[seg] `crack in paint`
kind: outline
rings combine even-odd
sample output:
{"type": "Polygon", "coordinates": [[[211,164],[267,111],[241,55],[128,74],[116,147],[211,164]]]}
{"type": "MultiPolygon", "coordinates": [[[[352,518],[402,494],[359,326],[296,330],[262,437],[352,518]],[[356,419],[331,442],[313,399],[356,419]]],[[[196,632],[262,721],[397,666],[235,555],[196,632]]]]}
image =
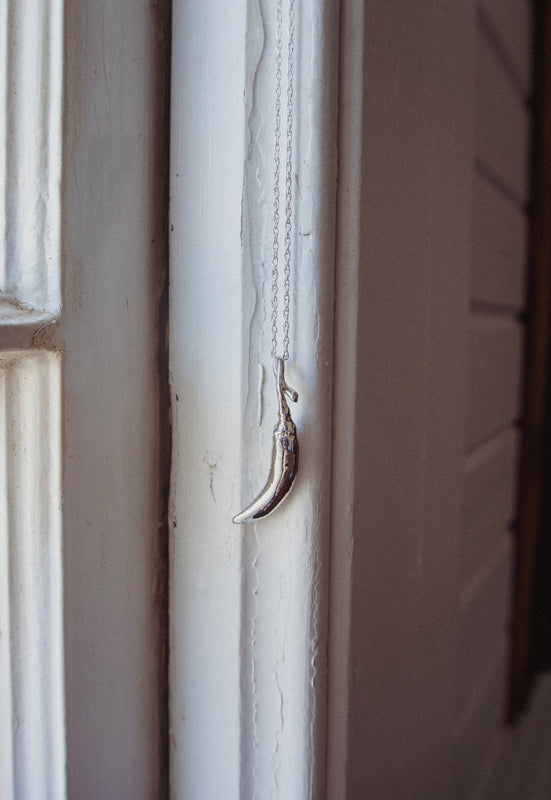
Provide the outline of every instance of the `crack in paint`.
{"type": "Polygon", "coordinates": [[[254,532],[256,547],[256,551],[251,564],[255,581],[252,591],[253,602],[254,606],[251,622],[252,673],[252,693],[253,703],[252,707],[253,725],[253,752],[252,767],[253,789],[253,800],[256,798],[257,778],[257,757],[259,750],[258,725],[258,691],[256,674],[257,666],[256,650],[257,640],[256,628],[258,616],[258,604],[259,574],[257,566],[260,553],[260,543],[256,523],[254,526],[254,532]]]}
{"type": "Polygon", "coordinates": [[[280,674],[281,668],[285,662],[285,656],[288,628],[289,611],[288,600],[288,593],[285,589],[285,576],[280,573],[279,584],[279,602],[275,618],[279,619],[282,614],[282,607],[286,606],[286,612],[284,618],[284,631],[280,648],[280,656],[276,659],[275,670],[275,682],[279,696],[279,713],[280,711],[279,727],[275,733],[275,744],[273,762],[273,775],[276,797],[279,797],[279,774],[282,766],[280,754],[281,744],[281,739],[284,732],[285,723],[284,710],[284,694],[280,682],[280,674]]]}

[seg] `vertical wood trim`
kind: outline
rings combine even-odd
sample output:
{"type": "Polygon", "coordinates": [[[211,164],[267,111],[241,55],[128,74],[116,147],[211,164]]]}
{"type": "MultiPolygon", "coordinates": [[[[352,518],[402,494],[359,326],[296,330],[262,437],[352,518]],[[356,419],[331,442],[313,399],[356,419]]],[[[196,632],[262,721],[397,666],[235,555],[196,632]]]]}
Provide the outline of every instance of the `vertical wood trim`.
{"type": "MultiPolygon", "coordinates": [[[[242,531],[243,547],[242,686],[243,708],[242,791],[244,796],[324,797],[325,789],[327,586],[330,502],[332,367],[337,97],[338,5],[330,2],[302,2],[297,17],[295,112],[295,264],[292,280],[290,380],[299,392],[299,402],[293,410],[299,433],[301,463],[295,489],[285,506],[270,518],[242,531]]],[[[264,38],[263,58],[249,61],[247,96],[251,98],[247,129],[250,144],[245,169],[243,224],[243,314],[244,388],[241,502],[258,490],[258,481],[268,465],[274,404],[274,390],[270,364],[265,361],[270,349],[270,331],[266,311],[267,268],[270,261],[273,165],[274,40],[275,16],[273,2],[260,2],[264,38]]],[[[259,40],[258,19],[248,27],[248,45],[259,40]]]]}
{"type": "Polygon", "coordinates": [[[300,395],[293,411],[300,443],[300,469],[289,500],[269,518],[247,526],[234,526],[232,516],[258,491],[269,470],[276,405],[270,353],[269,297],[271,252],[275,6],[270,2],[196,4],[190,0],[175,3],[173,58],[170,353],[174,434],[172,489],[171,578],[171,679],[172,791],[177,797],[324,797],[325,787],[327,584],[330,492],[332,337],[336,164],[338,4],[313,2],[296,3],[295,178],[296,215],[293,220],[294,253],[291,308],[291,354],[285,375],[300,395]]]}
{"type": "Polygon", "coordinates": [[[2,421],[0,440],[5,447],[5,462],[0,479],[0,518],[3,522],[0,560],[7,568],[0,609],[1,651],[0,673],[3,713],[0,722],[3,761],[1,782],[3,797],[24,800],[40,797],[65,798],[65,748],[62,601],[61,503],[60,356],[55,353],[5,352],[0,357],[2,421]]]}
{"type": "Polygon", "coordinates": [[[0,207],[2,223],[5,227],[1,240],[0,291],[27,308],[39,309],[52,315],[59,309],[61,288],[60,265],[60,191],[61,169],[63,1],[59,0],[22,0],[15,3],[7,3],[3,12],[5,31],[0,39],[0,62],[4,66],[0,89],[0,96],[3,100],[0,127],[0,143],[5,161],[4,179],[0,185],[5,208],[0,207]]]}
{"type": "Polygon", "coordinates": [[[350,636],[352,563],[354,552],[354,483],[356,418],[355,413],[358,301],[361,229],[363,126],[364,3],[353,0],[344,0],[341,4],[339,58],[339,117],[338,150],[339,155],[335,283],[334,356],[333,389],[331,515],[329,604],[327,778],[327,799],[344,800],[347,796],[347,769],[349,738],[350,636]]]}
{"type": "Polygon", "coordinates": [[[7,95],[8,91],[7,72],[8,40],[8,5],[5,1],[0,8],[0,63],[3,67],[0,71],[0,100],[2,107],[0,114],[0,146],[2,154],[0,161],[0,292],[5,293],[8,281],[8,269],[6,261],[6,180],[6,154],[5,156],[8,123],[7,114],[7,95]]]}
{"type": "Polygon", "coordinates": [[[173,5],[170,202],[170,364],[173,438],[170,519],[170,666],[171,796],[183,800],[206,797],[240,798],[240,687],[241,543],[242,531],[231,523],[239,503],[242,353],[241,348],[241,217],[245,139],[244,97],[247,2],[176,0],[173,5]]]}
{"type": "Polygon", "coordinates": [[[543,450],[546,412],[546,394],[549,381],[549,371],[551,320],[551,198],[549,191],[551,180],[551,15],[547,3],[537,1],[535,18],[536,46],[534,128],[532,163],[532,177],[530,267],[528,290],[528,311],[522,424],[523,428],[519,482],[519,516],[517,530],[516,581],[512,622],[512,643],[510,669],[509,717],[513,722],[526,705],[533,680],[533,665],[531,659],[531,620],[533,609],[533,588],[536,547],[542,508],[544,454],[543,450]]]}
{"type": "Polygon", "coordinates": [[[166,14],[168,3],[143,0],[73,0],[65,8],[65,64],[63,215],[63,311],[59,324],[63,334],[63,516],[67,789],[69,798],[125,798],[159,800],[166,786],[165,765],[166,722],[160,666],[164,657],[162,594],[166,565],[159,539],[165,533],[159,501],[160,409],[158,374],[159,303],[166,274],[166,147],[166,14]]]}
{"type": "Polygon", "coordinates": [[[154,600],[159,623],[157,643],[158,647],[158,757],[159,785],[158,800],[168,800],[170,795],[170,689],[169,666],[169,634],[170,512],[170,479],[172,456],[172,415],[170,391],[169,346],[169,237],[170,145],[172,34],[172,0],[160,0],[156,3],[154,19],[159,46],[155,85],[156,89],[153,115],[157,132],[151,161],[154,166],[153,196],[158,199],[159,209],[155,229],[159,236],[157,249],[158,299],[156,314],[158,396],[159,400],[157,464],[158,484],[158,524],[156,534],[156,563],[154,600]]]}
{"type": "Polygon", "coordinates": [[[11,629],[10,612],[10,574],[8,512],[7,494],[8,488],[8,460],[7,455],[8,433],[6,401],[7,393],[7,378],[5,370],[0,369],[0,536],[0,686],[0,751],[3,755],[3,764],[0,773],[0,796],[10,800],[13,796],[14,770],[14,759],[12,739],[13,731],[12,674],[10,652],[11,629]]]}

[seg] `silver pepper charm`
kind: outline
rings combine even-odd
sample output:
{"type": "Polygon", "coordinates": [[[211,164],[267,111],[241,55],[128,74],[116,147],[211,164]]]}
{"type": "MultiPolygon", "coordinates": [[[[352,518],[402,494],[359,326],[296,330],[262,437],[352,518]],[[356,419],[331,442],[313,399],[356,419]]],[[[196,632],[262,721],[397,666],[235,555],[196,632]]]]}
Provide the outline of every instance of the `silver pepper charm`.
{"type": "Polygon", "coordinates": [[[273,433],[273,443],[271,472],[265,487],[256,499],[244,510],[233,518],[233,523],[241,523],[256,520],[265,517],[275,510],[292,488],[297,473],[298,463],[298,443],[296,426],[291,417],[286,396],[294,402],[298,401],[298,394],[286,384],[284,376],[284,361],[280,358],[276,358],[276,386],[278,401],[279,418],[273,433]]]}

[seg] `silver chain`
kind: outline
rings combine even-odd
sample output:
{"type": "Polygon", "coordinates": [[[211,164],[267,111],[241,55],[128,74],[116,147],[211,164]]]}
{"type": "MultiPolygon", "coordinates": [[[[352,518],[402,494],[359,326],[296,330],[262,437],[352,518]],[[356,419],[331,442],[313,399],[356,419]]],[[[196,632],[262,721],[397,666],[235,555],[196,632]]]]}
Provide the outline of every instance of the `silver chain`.
{"type": "MultiPolygon", "coordinates": [[[[293,87],[294,65],[294,0],[289,0],[288,15],[287,110],[285,173],[285,217],[283,303],[283,349],[282,358],[285,362],[289,357],[289,324],[291,256],[292,198],[292,155],[293,133],[293,87]]],[[[275,113],[274,175],[273,196],[273,244],[271,301],[272,309],[271,320],[272,342],[271,354],[275,363],[277,357],[278,335],[278,301],[279,279],[280,176],[281,103],[282,83],[283,18],[282,7],[282,0],[277,0],[276,8],[277,16],[275,113]]]]}

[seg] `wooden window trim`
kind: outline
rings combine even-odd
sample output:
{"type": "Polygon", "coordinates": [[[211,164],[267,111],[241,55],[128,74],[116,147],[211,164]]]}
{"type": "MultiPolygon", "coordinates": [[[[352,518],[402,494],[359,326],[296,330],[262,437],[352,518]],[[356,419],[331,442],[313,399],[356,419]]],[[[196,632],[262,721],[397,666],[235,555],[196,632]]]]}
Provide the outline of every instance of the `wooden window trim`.
{"type": "Polygon", "coordinates": [[[536,672],[533,633],[533,621],[536,610],[534,600],[538,539],[540,534],[545,483],[545,428],[550,409],[548,390],[550,374],[551,293],[551,195],[548,190],[551,179],[551,15],[546,2],[535,1],[535,52],[534,56],[533,133],[530,222],[529,265],[527,300],[527,324],[521,449],[519,473],[518,505],[519,509],[516,531],[516,568],[511,631],[512,639],[511,648],[508,719],[514,723],[527,705],[536,672]]]}

